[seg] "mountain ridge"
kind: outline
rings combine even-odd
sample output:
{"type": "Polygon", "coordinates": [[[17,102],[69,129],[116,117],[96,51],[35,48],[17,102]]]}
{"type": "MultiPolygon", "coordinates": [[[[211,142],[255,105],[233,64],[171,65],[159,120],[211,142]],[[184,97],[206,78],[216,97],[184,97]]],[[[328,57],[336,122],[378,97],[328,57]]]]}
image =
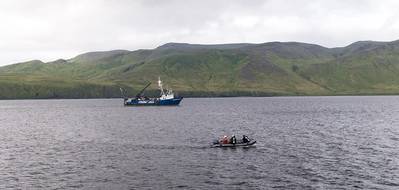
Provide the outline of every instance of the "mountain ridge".
{"type": "MultiPolygon", "coordinates": [[[[378,94],[399,94],[399,41],[386,42],[370,41],[359,41],[344,47],[329,48],[314,44],[295,42],[271,42],[256,44],[246,43],[224,44],[204,44],[168,43],[153,49],[98,51],[81,54],[69,59],[60,59],[44,63],[39,60],[34,60],[0,67],[0,98],[6,99],[23,98],[106,98],[119,96],[119,87],[127,88],[131,96],[149,81],[156,81],[159,76],[176,91],[185,96],[258,96],[285,95],[355,95],[378,94]]],[[[156,85],[151,85],[148,93],[156,95],[156,85]]]]}

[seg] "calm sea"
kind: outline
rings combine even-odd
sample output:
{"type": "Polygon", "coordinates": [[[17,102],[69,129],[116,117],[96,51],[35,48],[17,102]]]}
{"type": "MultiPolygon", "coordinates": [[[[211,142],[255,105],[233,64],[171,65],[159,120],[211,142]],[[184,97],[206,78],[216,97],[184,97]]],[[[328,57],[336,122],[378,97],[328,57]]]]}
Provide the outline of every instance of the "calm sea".
{"type": "Polygon", "coordinates": [[[179,107],[123,107],[121,99],[65,100],[8,100],[0,101],[0,189],[357,189],[399,189],[399,96],[380,96],[364,97],[279,97],[257,98],[216,98],[184,99],[179,107]],[[259,142],[252,148],[209,148],[211,141],[225,134],[248,135],[259,142]]]}

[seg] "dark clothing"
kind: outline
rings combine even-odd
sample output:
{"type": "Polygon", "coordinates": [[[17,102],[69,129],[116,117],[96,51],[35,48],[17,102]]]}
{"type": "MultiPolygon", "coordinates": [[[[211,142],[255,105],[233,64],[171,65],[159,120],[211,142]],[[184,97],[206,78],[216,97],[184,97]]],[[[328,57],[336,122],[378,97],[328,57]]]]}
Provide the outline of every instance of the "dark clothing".
{"type": "Polygon", "coordinates": [[[236,140],[235,136],[232,136],[230,140],[231,145],[232,144],[236,144],[236,140]]]}
{"type": "Polygon", "coordinates": [[[242,138],[243,143],[248,143],[249,141],[248,137],[244,135],[243,136],[243,140],[242,138]]]}

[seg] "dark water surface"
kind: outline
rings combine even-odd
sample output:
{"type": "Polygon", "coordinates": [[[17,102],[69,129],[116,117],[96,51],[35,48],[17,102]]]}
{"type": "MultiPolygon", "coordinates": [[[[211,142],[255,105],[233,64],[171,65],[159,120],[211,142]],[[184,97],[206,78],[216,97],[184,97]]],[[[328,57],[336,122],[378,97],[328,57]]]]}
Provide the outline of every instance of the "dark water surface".
{"type": "Polygon", "coordinates": [[[376,96],[374,97],[283,97],[261,98],[220,98],[184,99],[180,107],[123,107],[120,99],[80,100],[26,100],[0,101],[0,189],[258,189],[399,189],[399,96],[376,96]],[[246,134],[258,141],[257,146],[253,148],[238,148],[234,149],[208,148],[211,141],[222,134],[246,134]]]}

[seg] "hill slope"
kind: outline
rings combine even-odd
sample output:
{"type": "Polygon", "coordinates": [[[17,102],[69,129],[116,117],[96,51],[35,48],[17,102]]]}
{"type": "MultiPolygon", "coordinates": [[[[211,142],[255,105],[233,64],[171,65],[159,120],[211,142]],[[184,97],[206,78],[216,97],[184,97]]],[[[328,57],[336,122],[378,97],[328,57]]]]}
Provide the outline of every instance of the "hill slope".
{"type": "MultiPolygon", "coordinates": [[[[46,63],[37,60],[0,67],[0,98],[84,98],[119,97],[119,86],[126,88],[132,95],[143,87],[148,82],[155,82],[159,76],[171,87],[182,95],[187,96],[234,96],[303,95],[333,95],[356,94],[399,94],[399,41],[383,42],[362,41],[340,48],[326,48],[318,45],[294,42],[274,42],[259,44],[234,44],[206,45],[169,43],[152,50],[139,50],[135,51],[119,50],[103,52],[92,52],[83,54],[68,60],[58,60],[46,63]]],[[[150,86],[149,93],[156,94],[156,84],[150,86]]]]}

